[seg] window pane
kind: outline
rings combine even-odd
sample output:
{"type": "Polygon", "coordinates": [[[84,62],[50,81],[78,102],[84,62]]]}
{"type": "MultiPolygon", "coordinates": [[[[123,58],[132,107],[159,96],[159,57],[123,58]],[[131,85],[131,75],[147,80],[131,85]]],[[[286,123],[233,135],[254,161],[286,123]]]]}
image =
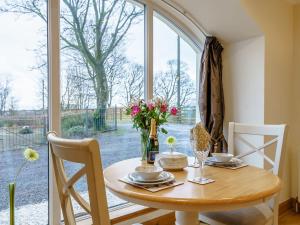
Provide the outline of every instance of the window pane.
{"type": "Polygon", "coordinates": [[[176,151],[190,155],[192,154],[189,141],[189,131],[196,121],[196,53],[190,45],[186,41],[187,37],[182,38],[178,33],[173,25],[158,14],[155,14],[154,19],[154,50],[154,97],[159,97],[165,99],[170,106],[177,106],[180,110],[179,116],[174,117],[170,117],[169,122],[165,127],[168,131],[167,135],[160,133],[159,135],[160,143],[162,151],[167,151],[167,146],[165,142],[166,137],[170,135],[175,136],[177,139],[176,151]]]}
{"type": "MultiPolygon", "coordinates": [[[[69,5],[65,4],[66,1],[61,1],[61,97],[61,127],[63,136],[67,138],[76,138],[93,137],[100,141],[102,162],[104,168],[115,162],[125,159],[139,156],[139,149],[134,146],[139,146],[139,133],[131,128],[130,120],[123,111],[123,107],[133,100],[144,97],[144,6],[123,0],[118,1],[109,0],[105,1],[96,1],[97,7],[86,5],[88,1],[82,1],[80,5],[73,5],[71,0],[69,5]],[[71,10],[78,12],[71,14],[71,10]]],[[[87,186],[84,179],[77,184],[76,188],[87,199],[87,186]]],[[[108,193],[108,201],[110,207],[125,202],[108,193]]],[[[65,163],[68,170],[74,173],[81,166],[65,163]]],[[[83,212],[80,208],[76,207],[76,213],[83,212]]]]}
{"type": "Polygon", "coordinates": [[[28,162],[19,175],[16,181],[15,206],[16,224],[26,224],[31,225],[48,224],[48,149],[45,136],[47,129],[47,42],[46,1],[40,1],[35,3],[35,5],[27,4],[26,9],[21,7],[26,5],[23,1],[9,0],[0,2],[0,19],[0,47],[1,51],[0,56],[0,200],[0,224],[9,225],[9,200],[8,183],[13,182],[18,170],[25,161],[23,154],[24,149],[28,147],[32,148],[38,151],[40,156],[39,160],[34,162],[28,162]],[[29,10],[33,7],[40,10],[42,18],[29,10]]]}

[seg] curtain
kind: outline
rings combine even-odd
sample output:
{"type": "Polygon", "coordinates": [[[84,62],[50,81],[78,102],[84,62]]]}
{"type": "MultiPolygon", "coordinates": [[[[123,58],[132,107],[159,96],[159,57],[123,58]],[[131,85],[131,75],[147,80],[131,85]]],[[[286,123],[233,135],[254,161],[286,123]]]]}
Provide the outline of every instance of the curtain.
{"type": "Polygon", "coordinates": [[[198,99],[200,114],[201,121],[208,131],[212,137],[212,141],[211,152],[227,152],[227,143],[223,135],[223,123],[225,111],[224,101],[224,97],[222,81],[222,58],[221,54],[223,49],[222,45],[219,42],[216,37],[207,37],[205,43],[203,53],[201,59],[201,66],[199,84],[199,99],[198,99]]]}

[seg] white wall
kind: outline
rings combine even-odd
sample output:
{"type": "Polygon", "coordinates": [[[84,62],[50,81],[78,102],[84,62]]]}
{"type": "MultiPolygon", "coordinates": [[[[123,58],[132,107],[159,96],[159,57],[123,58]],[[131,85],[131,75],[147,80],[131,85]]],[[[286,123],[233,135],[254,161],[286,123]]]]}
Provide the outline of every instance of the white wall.
{"type": "Polygon", "coordinates": [[[174,2],[182,8],[186,12],[194,18],[203,28],[208,34],[216,36],[220,41],[228,43],[233,42],[244,40],[250,38],[261,35],[263,34],[253,19],[246,14],[242,5],[241,5],[239,0],[166,0],[169,2],[174,2]]]}
{"type": "MultiPolygon", "coordinates": [[[[232,121],[259,124],[264,124],[264,43],[264,37],[256,37],[246,40],[224,45],[223,62],[223,81],[225,96],[225,132],[228,128],[228,122],[232,121]]],[[[263,159],[259,156],[254,155],[246,159],[249,163],[263,167],[263,159]]],[[[262,145],[264,139],[260,137],[245,137],[258,146],[262,145]]],[[[235,150],[235,154],[238,154],[248,150],[246,146],[238,142],[235,150]]]]}
{"type": "MultiPolygon", "coordinates": [[[[293,103],[292,96],[293,72],[293,60],[294,28],[293,5],[284,0],[240,0],[247,14],[255,21],[261,29],[265,37],[265,52],[264,63],[265,67],[264,80],[264,123],[269,124],[274,124],[287,123],[291,131],[295,125],[292,118],[293,103]]],[[[281,193],[281,201],[285,201],[291,197],[291,182],[290,177],[292,172],[297,169],[291,167],[290,161],[293,145],[291,137],[291,132],[288,132],[286,147],[287,152],[286,159],[283,165],[284,169],[283,182],[283,187],[281,193]]]]}
{"type": "Polygon", "coordinates": [[[296,163],[291,163],[295,159],[295,155],[300,149],[299,139],[300,115],[300,52],[299,48],[300,42],[300,9],[296,10],[297,7],[284,0],[201,0],[197,1],[191,0],[172,0],[179,4],[201,24],[210,34],[215,35],[224,42],[225,51],[223,55],[224,65],[224,85],[226,114],[225,121],[256,122],[275,124],[286,123],[289,127],[286,149],[287,149],[287,158],[284,164],[283,189],[280,196],[282,201],[289,199],[297,188],[294,175],[297,171],[296,163]],[[262,34],[265,38],[252,38],[258,34],[262,34]],[[299,49],[294,51],[294,44],[299,49]]]}

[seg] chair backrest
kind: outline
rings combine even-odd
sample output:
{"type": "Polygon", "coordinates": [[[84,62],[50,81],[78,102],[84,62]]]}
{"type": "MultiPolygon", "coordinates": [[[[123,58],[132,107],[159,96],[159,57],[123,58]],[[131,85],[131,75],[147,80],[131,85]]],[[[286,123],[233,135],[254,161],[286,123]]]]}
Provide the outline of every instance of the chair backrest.
{"type": "Polygon", "coordinates": [[[72,225],[76,224],[71,198],[72,196],[85,211],[91,215],[93,223],[93,225],[109,225],[110,223],[103,174],[99,150],[99,146],[97,141],[93,139],[74,140],[59,138],[54,132],[50,132],[47,136],[49,142],[53,165],[54,172],[59,194],[60,201],[64,219],[64,223],[67,225],[72,225]],[[87,181],[90,204],[82,198],[78,192],[76,192],[73,186],[83,175],[86,175],[87,181]],[[75,163],[79,163],[84,166],[69,179],[68,178],[65,171],[63,160],[75,163]]]}
{"type": "Polygon", "coordinates": [[[238,139],[244,144],[250,148],[250,150],[244,153],[242,153],[236,156],[238,158],[242,158],[249,155],[256,153],[262,157],[267,162],[272,166],[271,170],[275,175],[282,176],[282,170],[283,168],[282,163],[284,159],[285,153],[284,143],[286,136],[286,124],[276,125],[258,125],[238,123],[231,122],[229,123],[228,142],[228,148],[231,153],[234,154],[235,144],[235,140],[238,139]],[[242,136],[243,134],[250,135],[267,136],[271,136],[274,138],[266,141],[263,145],[258,147],[251,143],[246,139],[242,136]],[[276,144],[275,151],[275,156],[273,160],[268,156],[264,150],[274,144],[276,144]]]}

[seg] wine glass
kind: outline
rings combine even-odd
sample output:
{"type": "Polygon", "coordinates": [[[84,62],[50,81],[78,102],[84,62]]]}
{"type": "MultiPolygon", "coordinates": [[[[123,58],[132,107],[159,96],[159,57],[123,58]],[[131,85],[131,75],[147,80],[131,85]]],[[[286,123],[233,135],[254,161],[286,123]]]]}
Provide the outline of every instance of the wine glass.
{"type": "Polygon", "coordinates": [[[192,139],[190,139],[191,149],[192,147],[192,153],[194,157],[194,162],[188,166],[195,168],[201,167],[200,166],[200,165],[194,150],[194,140],[192,139]]]}
{"type": "Polygon", "coordinates": [[[210,180],[209,178],[205,178],[203,173],[204,173],[203,171],[205,163],[205,162],[207,159],[209,152],[209,146],[207,149],[199,150],[195,148],[195,145],[193,145],[193,151],[200,165],[200,177],[195,177],[194,180],[201,184],[205,184],[210,180]]]}

